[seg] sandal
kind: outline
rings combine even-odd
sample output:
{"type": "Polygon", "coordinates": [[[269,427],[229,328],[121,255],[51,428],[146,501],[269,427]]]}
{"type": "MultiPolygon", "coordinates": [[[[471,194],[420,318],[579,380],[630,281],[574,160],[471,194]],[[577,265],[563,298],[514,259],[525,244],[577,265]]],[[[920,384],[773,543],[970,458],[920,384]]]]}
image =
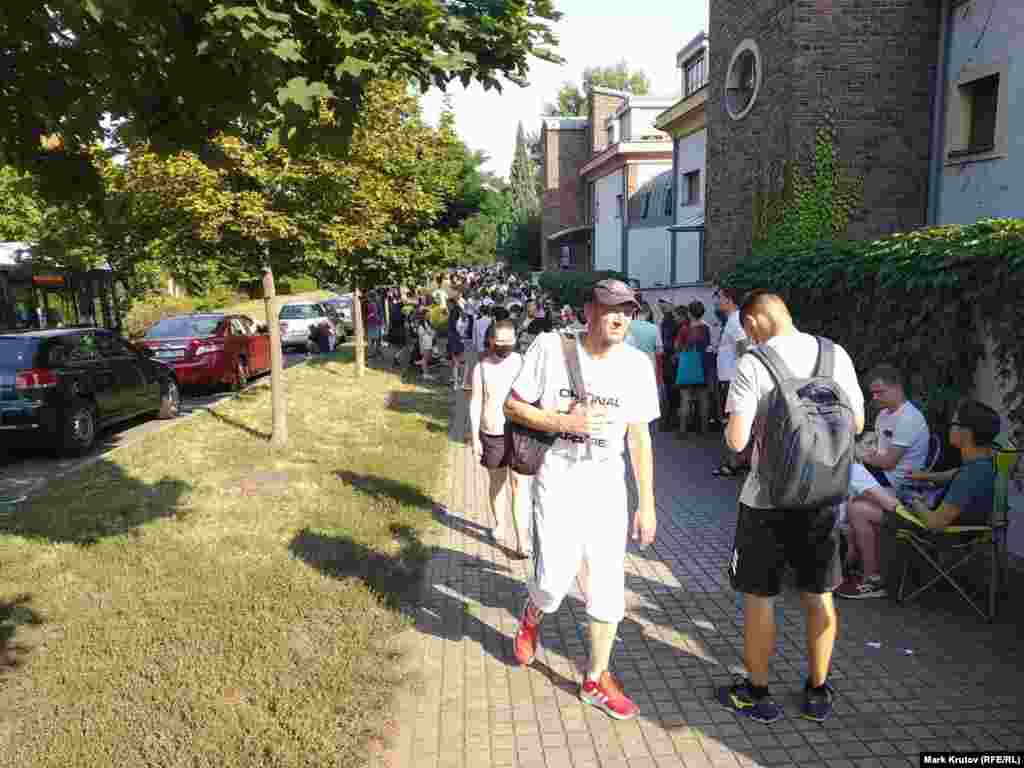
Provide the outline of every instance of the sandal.
{"type": "Polygon", "coordinates": [[[722,464],[711,474],[715,477],[734,477],[738,474],[734,468],[727,464],[722,464]]]}

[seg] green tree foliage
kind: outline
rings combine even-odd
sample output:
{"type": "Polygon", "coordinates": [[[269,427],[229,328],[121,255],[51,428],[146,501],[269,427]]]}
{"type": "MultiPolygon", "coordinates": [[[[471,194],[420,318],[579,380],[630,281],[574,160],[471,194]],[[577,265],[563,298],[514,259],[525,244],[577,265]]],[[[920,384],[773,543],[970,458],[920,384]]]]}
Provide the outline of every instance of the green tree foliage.
{"type": "Polygon", "coordinates": [[[43,218],[43,207],[38,195],[34,178],[30,175],[9,166],[0,166],[0,241],[16,241],[31,242],[37,239],[43,218]]]}
{"type": "Polygon", "coordinates": [[[522,122],[517,127],[515,151],[509,177],[513,205],[516,210],[529,213],[540,208],[540,203],[537,186],[537,168],[532,156],[522,122]]]}
{"type": "Polygon", "coordinates": [[[284,140],[293,148],[314,141],[344,148],[351,137],[368,82],[381,78],[417,82],[421,88],[479,81],[486,89],[501,88],[503,78],[524,86],[530,57],[557,62],[550,23],[560,18],[551,0],[517,0],[513,2],[437,2],[433,0],[298,0],[172,0],[162,3],[116,0],[11,0],[0,5],[0,61],[5,75],[0,93],[0,161],[39,173],[59,198],[76,191],[93,198],[99,187],[87,149],[111,132],[106,118],[112,118],[116,136],[129,146],[145,139],[159,153],[205,148],[211,136],[256,131],[284,140]],[[329,128],[316,119],[320,101],[328,100],[336,118],[329,128]],[[55,191],[48,180],[60,181],[55,191]]]}
{"type": "Polygon", "coordinates": [[[650,89],[650,80],[642,70],[632,70],[624,59],[615,64],[608,66],[585,67],[582,78],[582,88],[569,81],[564,82],[556,95],[555,101],[545,105],[544,114],[551,116],[586,116],[589,111],[589,92],[594,87],[603,87],[626,92],[637,95],[646,95],[650,89]]]}
{"type": "Polygon", "coordinates": [[[972,390],[974,374],[985,352],[979,341],[983,332],[994,340],[996,365],[1009,394],[1004,405],[1018,427],[1024,423],[1024,325],[1024,219],[988,219],[967,226],[951,225],[904,233],[872,241],[827,240],[759,249],[719,281],[741,292],[756,288],[774,289],[786,298],[799,326],[805,331],[827,335],[845,346],[862,373],[881,362],[895,363],[910,375],[913,396],[924,403],[933,427],[940,429],[947,423],[956,400],[972,390]]]}

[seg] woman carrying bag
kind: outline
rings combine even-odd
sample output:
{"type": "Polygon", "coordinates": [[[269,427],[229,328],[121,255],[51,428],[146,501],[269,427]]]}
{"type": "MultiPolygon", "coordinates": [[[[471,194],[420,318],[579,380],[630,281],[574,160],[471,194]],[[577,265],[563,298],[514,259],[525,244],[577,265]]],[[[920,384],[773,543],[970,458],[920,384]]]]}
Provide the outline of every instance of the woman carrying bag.
{"type": "Polygon", "coordinates": [[[705,367],[706,352],[710,342],[710,328],[703,319],[704,307],[700,301],[693,301],[687,308],[691,321],[685,330],[681,330],[677,340],[676,348],[680,350],[677,366],[676,383],[679,387],[680,400],[679,421],[679,434],[684,435],[689,432],[691,409],[694,413],[696,430],[699,435],[705,432],[710,414],[707,405],[707,381],[705,367]]]}

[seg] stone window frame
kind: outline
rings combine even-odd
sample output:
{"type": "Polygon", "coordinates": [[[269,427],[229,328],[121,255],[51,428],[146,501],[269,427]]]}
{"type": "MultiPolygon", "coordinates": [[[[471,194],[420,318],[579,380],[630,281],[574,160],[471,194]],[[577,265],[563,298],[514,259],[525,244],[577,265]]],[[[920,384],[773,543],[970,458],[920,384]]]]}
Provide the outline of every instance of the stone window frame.
{"type": "Polygon", "coordinates": [[[699,168],[682,174],[682,183],[680,207],[689,207],[696,206],[701,204],[701,172],[699,168]]]}
{"type": "Polygon", "coordinates": [[[946,166],[959,166],[967,163],[1006,158],[1009,152],[1008,114],[1009,110],[1009,62],[1004,60],[988,64],[963,66],[956,78],[950,78],[946,89],[946,125],[943,158],[946,166]],[[995,123],[994,146],[988,151],[966,154],[961,154],[967,143],[965,133],[970,130],[970,115],[965,105],[961,89],[973,82],[997,74],[999,78],[995,123]]]}
{"type": "Polygon", "coordinates": [[[732,120],[737,121],[746,117],[756,103],[764,76],[763,58],[756,42],[751,38],[747,38],[738,44],[734,50],[729,63],[724,81],[724,98],[723,103],[726,112],[732,120]],[[742,111],[735,113],[729,108],[728,92],[730,84],[734,79],[734,69],[741,56],[746,52],[750,52],[754,56],[756,77],[753,91],[750,101],[742,111]]]}

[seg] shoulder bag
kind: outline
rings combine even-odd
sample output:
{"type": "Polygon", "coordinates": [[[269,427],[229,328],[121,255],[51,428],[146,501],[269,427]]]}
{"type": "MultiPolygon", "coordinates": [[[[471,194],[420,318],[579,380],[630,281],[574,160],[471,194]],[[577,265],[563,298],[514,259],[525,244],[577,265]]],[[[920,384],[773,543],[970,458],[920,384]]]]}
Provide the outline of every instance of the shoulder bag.
{"type": "MultiPolygon", "coordinates": [[[[546,453],[558,437],[557,433],[543,432],[507,419],[505,428],[510,448],[509,466],[515,473],[526,476],[536,475],[543,463],[546,453]]],[[[564,335],[560,339],[565,362],[569,375],[571,388],[582,400],[584,389],[580,368],[576,336],[564,335]]],[[[532,403],[534,407],[541,408],[541,400],[532,403]]]]}

